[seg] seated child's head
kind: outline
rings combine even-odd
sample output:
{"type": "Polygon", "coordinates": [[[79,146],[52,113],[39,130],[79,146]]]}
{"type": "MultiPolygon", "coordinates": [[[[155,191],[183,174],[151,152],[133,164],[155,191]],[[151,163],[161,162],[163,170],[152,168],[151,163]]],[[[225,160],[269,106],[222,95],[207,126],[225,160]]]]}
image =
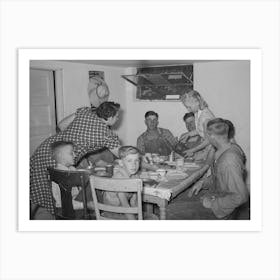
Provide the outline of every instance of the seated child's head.
{"type": "Polygon", "coordinates": [[[129,175],[133,175],[137,173],[139,169],[140,163],[140,154],[139,150],[135,147],[131,146],[122,146],[119,150],[120,165],[125,169],[128,174],[129,175]]]}
{"type": "Polygon", "coordinates": [[[52,159],[53,158],[56,162],[57,164],[61,164],[67,167],[75,165],[74,164],[74,160],[75,156],[74,151],[74,145],[72,142],[64,141],[58,141],[51,144],[52,159]]]}

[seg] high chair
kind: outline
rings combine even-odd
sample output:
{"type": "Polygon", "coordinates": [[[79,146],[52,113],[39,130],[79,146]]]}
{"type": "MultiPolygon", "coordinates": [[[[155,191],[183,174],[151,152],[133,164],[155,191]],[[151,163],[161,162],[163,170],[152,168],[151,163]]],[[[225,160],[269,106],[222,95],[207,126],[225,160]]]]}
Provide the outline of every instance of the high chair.
{"type": "Polygon", "coordinates": [[[89,177],[90,173],[88,171],[84,170],[70,171],[60,170],[53,168],[48,168],[49,185],[52,193],[52,182],[54,182],[59,186],[61,197],[61,208],[56,207],[56,202],[53,195],[52,196],[53,203],[55,214],[56,219],[68,220],[77,219],[90,219],[94,218],[90,214],[87,206],[86,187],[89,183],[89,177]],[[83,205],[82,210],[75,210],[72,201],[73,197],[71,192],[73,187],[80,187],[82,192],[83,201],[83,205]]]}
{"type": "Polygon", "coordinates": [[[111,220],[115,218],[110,218],[104,216],[106,212],[112,213],[125,214],[136,214],[138,220],[143,220],[142,205],[142,188],[143,188],[141,179],[119,179],[91,176],[90,180],[90,184],[93,198],[96,217],[97,220],[111,220]],[[97,190],[113,192],[129,192],[137,194],[137,207],[133,207],[113,206],[105,204],[98,199],[97,190]]]}

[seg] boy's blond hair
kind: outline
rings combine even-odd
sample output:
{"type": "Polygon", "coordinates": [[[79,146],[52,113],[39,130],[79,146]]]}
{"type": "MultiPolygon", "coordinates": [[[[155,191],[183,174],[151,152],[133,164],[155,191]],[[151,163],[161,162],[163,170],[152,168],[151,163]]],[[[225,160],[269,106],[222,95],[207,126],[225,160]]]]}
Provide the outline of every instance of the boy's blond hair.
{"type": "Polygon", "coordinates": [[[69,146],[69,145],[74,147],[74,143],[70,141],[66,141],[60,140],[62,141],[58,141],[51,143],[51,145],[50,146],[52,159],[54,159],[57,163],[58,155],[60,153],[61,149],[65,147],[65,146],[69,146]]]}
{"type": "Polygon", "coordinates": [[[126,157],[127,155],[132,154],[139,154],[140,156],[140,152],[136,147],[132,146],[124,146],[120,147],[118,152],[120,160],[121,159],[122,159],[126,157]]]}

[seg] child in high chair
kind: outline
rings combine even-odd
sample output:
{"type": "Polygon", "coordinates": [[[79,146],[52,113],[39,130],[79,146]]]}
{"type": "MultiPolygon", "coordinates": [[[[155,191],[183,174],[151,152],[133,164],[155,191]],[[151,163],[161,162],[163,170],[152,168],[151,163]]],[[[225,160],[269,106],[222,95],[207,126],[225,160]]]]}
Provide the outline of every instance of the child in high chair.
{"type": "MultiPolygon", "coordinates": [[[[74,160],[75,156],[74,149],[74,145],[72,142],[66,141],[59,141],[52,143],[51,148],[52,154],[52,158],[55,160],[56,164],[55,168],[59,170],[78,170],[73,166],[74,164],[74,160]]],[[[61,207],[61,199],[60,190],[57,184],[53,183],[52,186],[52,190],[54,198],[56,202],[56,207],[61,207]]],[[[78,187],[74,187],[71,192],[72,196],[72,201],[74,210],[75,209],[79,209],[83,208],[83,203],[74,200],[78,194],[79,193],[79,189],[78,187]]]]}
{"type": "MultiPolygon", "coordinates": [[[[137,174],[139,170],[140,164],[140,157],[139,150],[132,146],[124,146],[119,149],[119,165],[114,173],[113,178],[138,178],[137,174]]],[[[137,195],[132,193],[112,192],[105,191],[103,194],[103,203],[115,206],[133,207],[137,206],[137,195]]],[[[134,214],[117,214],[105,212],[103,216],[114,218],[134,220],[137,218],[134,214]]]]}
{"type": "Polygon", "coordinates": [[[74,145],[72,142],[64,141],[58,141],[53,143],[52,143],[51,147],[52,153],[52,158],[55,160],[56,164],[55,168],[61,170],[75,170],[77,169],[73,166],[74,164],[74,160],[75,156],[74,149],[74,145]]]}

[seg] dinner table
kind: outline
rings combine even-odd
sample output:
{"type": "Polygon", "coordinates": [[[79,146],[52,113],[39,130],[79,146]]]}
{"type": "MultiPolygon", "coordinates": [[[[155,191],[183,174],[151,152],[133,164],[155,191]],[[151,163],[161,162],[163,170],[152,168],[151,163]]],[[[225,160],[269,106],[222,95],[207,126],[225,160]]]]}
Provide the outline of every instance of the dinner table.
{"type": "MultiPolygon", "coordinates": [[[[158,167],[158,172],[154,172],[143,170],[138,174],[143,183],[143,187],[142,200],[145,204],[147,210],[151,215],[154,205],[158,206],[159,210],[159,220],[167,220],[167,205],[177,196],[189,188],[205,174],[209,169],[210,165],[205,161],[199,161],[183,160],[183,165],[178,168],[176,161],[171,162],[167,161],[163,161],[154,165],[158,167]],[[165,176],[160,176],[159,171],[165,170],[165,176]]],[[[91,175],[106,177],[112,177],[112,174],[104,167],[97,167],[90,171],[91,175]]],[[[109,168],[112,168],[111,164],[109,168]]],[[[115,166],[114,169],[118,167],[115,166]]]]}
{"type": "MultiPolygon", "coordinates": [[[[173,164],[164,164],[159,168],[166,168],[166,175],[162,179],[158,180],[153,180],[156,182],[151,183],[149,176],[149,171],[148,174],[144,173],[144,177],[140,172],[140,178],[143,177],[143,192],[142,201],[149,204],[157,205],[159,208],[159,220],[166,220],[167,216],[167,205],[177,196],[189,188],[205,174],[206,174],[210,166],[204,161],[195,162],[189,161],[185,161],[183,167],[178,170],[173,164]]],[[[148,207],[149,211],[152,209],[148,207]]]]}

